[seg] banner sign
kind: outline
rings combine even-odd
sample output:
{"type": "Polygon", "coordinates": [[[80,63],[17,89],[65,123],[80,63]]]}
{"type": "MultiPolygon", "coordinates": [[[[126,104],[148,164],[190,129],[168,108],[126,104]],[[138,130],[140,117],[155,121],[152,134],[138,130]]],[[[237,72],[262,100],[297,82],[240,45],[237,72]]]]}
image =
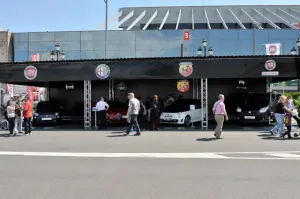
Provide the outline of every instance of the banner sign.
{"type": "Polygon", "coordinates": [[[38,62],[39,60],[39,54],[34,54],[31,56],[31,60],[35,62],[38,62]]]}
{"type": "Polygon", "coordinates": [[[266,54],[268,55],[272,55],[270,56],[275,55],[281,55],[281,44],[279,43],[273,43],[271,44],[265,44],[266,50],[266,54]]]}
{"type": "Polygon", "coordinates": [[[9,94],[12,98],[14,95],[14,89],[13,84],[7,84],[8,95],[9,94]]]}
{"type": "Polygon", "coordinates": [[[183,36],[185,41],[189,41],[190,39],[190,34],[189,30],[184,30],[184,35],[183,36]]]}

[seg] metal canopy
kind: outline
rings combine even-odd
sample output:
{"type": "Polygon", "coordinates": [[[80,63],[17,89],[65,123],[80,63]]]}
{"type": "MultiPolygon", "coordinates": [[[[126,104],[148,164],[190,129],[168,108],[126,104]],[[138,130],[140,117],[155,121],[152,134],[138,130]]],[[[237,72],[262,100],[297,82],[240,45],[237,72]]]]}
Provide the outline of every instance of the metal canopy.
{"type": "Polygon", "coordinates": [[[119,17],[119,22],[118,27],[127,30],[170,29],[217,29],[226,29],[237,28],[246,29],[253,28],[253,24],[259,29],[263,29],[263,27],[278,29],[300,29],[295,24],[300,23],[300,5],[250,5],[248,6],[245,5],[241,6],[194,6],[166,7],[135,7],[122,8],[118,11],[123,13],[119,17]]]}

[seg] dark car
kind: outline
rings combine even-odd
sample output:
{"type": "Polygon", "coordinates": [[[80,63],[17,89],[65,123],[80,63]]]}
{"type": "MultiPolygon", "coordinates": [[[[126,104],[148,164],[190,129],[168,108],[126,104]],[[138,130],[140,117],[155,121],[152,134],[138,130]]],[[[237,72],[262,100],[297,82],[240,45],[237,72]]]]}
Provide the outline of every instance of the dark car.
{"type": "Polygon", "coordinates": [[[41,101],[43,102],[39,102],[36,107],[33,118],[33,123],[34,125],[47,124],[55,124],[59,123],[60,120],[59,105],[54,102],[48,101],[41,101]]]}
{"type": "Polygon", "coordinates": [[[281,94],[275,94],[275,95],[268,93],[251,93],[240,96],[239,97],[239,101],[237,101],[236,108],[236,117],[239,122],[244,123],[248,122],[255,123],[269,123],[271,118],[270,112],[269,111],[268,112],[270,103],[274,100],[274,95],[276,99],[281,94]]]}

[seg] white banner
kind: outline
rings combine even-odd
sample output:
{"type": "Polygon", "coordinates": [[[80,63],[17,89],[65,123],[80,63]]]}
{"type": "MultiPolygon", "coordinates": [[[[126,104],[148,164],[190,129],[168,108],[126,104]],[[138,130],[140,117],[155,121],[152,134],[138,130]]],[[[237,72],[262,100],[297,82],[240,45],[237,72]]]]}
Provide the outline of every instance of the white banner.
{"type": "Polygon", "coordinates": [[[13,84],[7,84],[8,95],[9,94],[12,98],[14,95],[14,91],[13,84]]]}
{"type": "Polygon", "coordinates": [[[281,43],[273,43],[271,44],[265,44],[266,50],[266,54],[269,55],[281,55],[281,43]]]}

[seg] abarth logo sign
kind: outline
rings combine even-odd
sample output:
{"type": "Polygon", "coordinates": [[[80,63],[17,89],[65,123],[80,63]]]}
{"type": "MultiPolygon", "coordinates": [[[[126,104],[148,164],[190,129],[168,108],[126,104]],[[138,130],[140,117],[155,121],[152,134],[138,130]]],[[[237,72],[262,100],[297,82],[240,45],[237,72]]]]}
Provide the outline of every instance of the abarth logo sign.
{"type": "Polygon", "coordinates": [[[187,80],[179,80],[177,83],[177,88],[179,92],[187,92],[189,89],[189,81],[187,80]]]}
{"type": "Polygon", "coordinates": [[[182,76],[186,77],[190,76],[193,72],[193,63],[191,62],[180,62],[179,65],[179,72],[182,76]]]}
{"type": "Polygon", "coordinates": [[[24,75],[26,79],[30,80],[34,80],[37,76],[37,68],[31,65],[29,66],[27,66],[24,70],[24,75]]]}
{"type": "Polygon", "coordinates": [[[269,71],[271,71],[275,69],[276,67],[276,62],[273,60],[269,60],[265,62],[265,69],[269,71]]]}
{"type": "Polygon", "coordinates": [[[101,65],[98,65],[95,71],[96,76],[100,79],[105,79],[109,77],[110,73],[110,67],[108,65],[104,64],[99,64],[101,65]]]}

